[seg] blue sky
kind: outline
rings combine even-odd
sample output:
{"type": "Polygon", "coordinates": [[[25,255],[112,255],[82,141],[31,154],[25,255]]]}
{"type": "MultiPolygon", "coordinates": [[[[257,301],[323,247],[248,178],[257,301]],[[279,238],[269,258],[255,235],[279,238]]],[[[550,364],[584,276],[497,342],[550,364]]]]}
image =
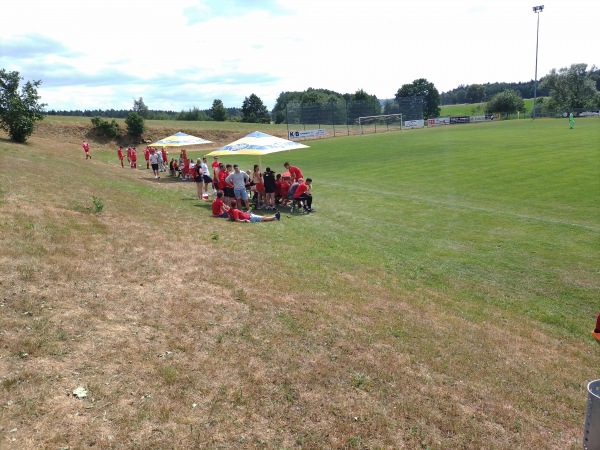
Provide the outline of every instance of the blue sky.
{"type": "Polygon", "coordinates": [[[0,68],[19,71],[26,80],[43,80],[39,92],[48,109],[129,109],[140,96],[149,108],[179,111],[192,108],[209,109],[214,99],[221,99],[226,107],[239,107],[251,93],[258,95],[270,110],[282,91],[302,91],[312,86],[350,94],[360,89],[381,98],[392,98],[401,85],[426,77],[441,93],[463,84],[528,81],[535,76],[536,15],[531,8],[542,3],[546,9],[540,14],[538,80],[550,71],[576,63],[600,66],[600,39],[597,34],[600,3],[596,0],[539,0],[431,0],[427,2],[407,2],[396,0],[153,0],[104,0],[97,2],[74,0],[18,0],[3,4],[0,22],[0,68]]]}

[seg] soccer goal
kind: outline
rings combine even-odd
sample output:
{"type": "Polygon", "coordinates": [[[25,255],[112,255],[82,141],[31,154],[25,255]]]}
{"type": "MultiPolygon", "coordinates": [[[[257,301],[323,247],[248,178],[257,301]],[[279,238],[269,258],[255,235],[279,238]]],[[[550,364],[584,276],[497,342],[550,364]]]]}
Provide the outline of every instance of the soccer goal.
{"type": "Polygon", "coordinates": [[[402,114],[390,114],[386,115],[366,116],[357,118],[357,123],[360,135],[361,134],[394,131],[402,131],[402,114]]]}

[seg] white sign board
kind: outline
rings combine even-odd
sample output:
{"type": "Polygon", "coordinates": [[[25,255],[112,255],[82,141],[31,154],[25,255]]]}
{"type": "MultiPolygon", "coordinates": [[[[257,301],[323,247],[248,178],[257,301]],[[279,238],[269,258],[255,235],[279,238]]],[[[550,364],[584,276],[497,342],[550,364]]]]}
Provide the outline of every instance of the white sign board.
{"type": "Polygon", "coordinates": [[[296,139],[311,138],[325,136],[325,129],[313,129],[315,130],[310,130],[290,131],[289,134],[289,139],[296,139]]]}
{"type": "Polygon", "coordinates": [[[437,118],[433,119],[428,119],[428,124],[429,126],[444,125],[449,125],[450,123],[450,118],[437,118]]]}
{"type": "Polygon", "coordinates": [[[422,120],[413,120],[405,121],[405,128],[417,128],[424,127],[424,120],[420,119],[422,120]]]}

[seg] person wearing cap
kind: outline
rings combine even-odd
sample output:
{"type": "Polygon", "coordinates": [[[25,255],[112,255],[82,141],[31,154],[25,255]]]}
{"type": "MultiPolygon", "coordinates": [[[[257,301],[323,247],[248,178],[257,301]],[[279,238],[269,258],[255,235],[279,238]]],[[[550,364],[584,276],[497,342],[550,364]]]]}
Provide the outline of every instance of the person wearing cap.
{"type": "Polygon", "coordinates": [[[248,212],[250,212],[250,208],[248,200],[248,194],[246,189],[246,185],[249,181],[248,175],[244,172],[240,170],[238,164],[234,164],[233,168],[234,172],[229,174],[225,180],[228,183],[233,183],[234,191],[234,196],[240,206],[243,203],[246,208],[248,212]]]}
{"type": "Polygon", "coordinates": [[[229,220],[237,222],[248,223],[280,221],[280,213],[278,212],[273,216],[261,216],[253,214],[249,212],[243,212],[242,210],[238,209],[238,205],[236,201],[232,201],[228,212],[229,220]]]}

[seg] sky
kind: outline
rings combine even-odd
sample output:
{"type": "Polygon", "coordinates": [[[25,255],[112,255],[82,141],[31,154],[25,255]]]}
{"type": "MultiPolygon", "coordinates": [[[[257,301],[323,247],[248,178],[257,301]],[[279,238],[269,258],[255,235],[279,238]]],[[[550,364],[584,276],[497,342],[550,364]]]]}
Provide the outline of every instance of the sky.
{"type": "Polygon", "coordinates": [[[534,80],[535,76],[537,19],[532,6],[545,5],[539,16],[538,80],[552,70],[578,63],[600,66],[600,39],[598,35],[600,0],[430,0],[426,2],[390,0],[116,0],[89,1],[75,0],[14,0],[2,5],[0,20],[0,69],[19,72],[25,81],[42,80],[38,91],[47,110],[132,109],[134,100],[141,97],[150,110],[186,111],[193,108],[209,109],[217,98],[227,107],[241,107],[244,99],[255,93],[271,110],[281,92],[323,88],[343,94],[362,90],[381,99],[392,98],[400,87],[422,77],[433,83],[440,93],[463,85],[534,80]]]}

